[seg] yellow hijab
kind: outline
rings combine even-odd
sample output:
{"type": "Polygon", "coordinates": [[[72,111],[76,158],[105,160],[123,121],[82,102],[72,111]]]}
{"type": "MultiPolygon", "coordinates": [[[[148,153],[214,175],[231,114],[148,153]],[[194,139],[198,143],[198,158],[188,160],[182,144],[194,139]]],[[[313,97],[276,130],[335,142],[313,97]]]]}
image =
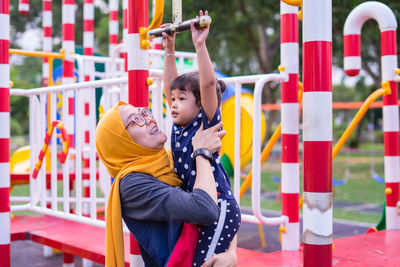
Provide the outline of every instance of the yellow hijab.
{"type": "Polygon", "coordinates": [[[159,150],[146,148],[135,143],[125,129],[120,114],[119,107],[127,103],[120,102],[100,118],[96,131],[96,146],[98,155],[107,168],[108,172],[114,179],[110,192],[108,202],[106,218],[106,267],[120,266],[124,266],[124,248],[122,226],[121,203],[120,204],[119,181],[129,173],[136,172],[148,174],[172,186],[179,186],[183,183],[176,175],[173,169],[173,164],[167,153],[165,148],[159,150]]]}

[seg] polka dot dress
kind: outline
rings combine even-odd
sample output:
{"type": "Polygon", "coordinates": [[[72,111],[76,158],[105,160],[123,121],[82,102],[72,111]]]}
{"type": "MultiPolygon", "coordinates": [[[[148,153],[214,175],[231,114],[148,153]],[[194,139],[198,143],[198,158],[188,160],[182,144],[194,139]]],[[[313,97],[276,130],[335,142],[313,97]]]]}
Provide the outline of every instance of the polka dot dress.
{"type": "MultiPolygon", "coordinates": [[[[210,164],[212,169],[216,183],[216,187],[218,195],[218,204],[221,210],[218,221],[209,226],[204,226],[196,250],[193,266],[201,266],[202,263],[213,255],[226,251],[229,247],[230,243],[239,229],[241,219],[240,210],[231,190],[231,185],[227,174],[222,165],[218,153],[213,154],[214,161],[210,164]]],[[[183,182],[185,191],[192,192],[196,176],[196,169],[195,162],[193,158],[193,148],[191,144],[192,138],[203,122],[204,130],[222,121],[219,108],[210,123],[208,122],[204,111],[202,108],[201,111],[196,118],[191,121],[185,128],[178,125],[173,125],[171,140],[171,147],[174,163],[174,167],[176,172],[183,182]]]]}
{"type": "MultiPolygon", "coordinates": [[[[183,181],[185,190],[191,192],[193,188],[196,176],[196,169],[195,162],[193,158],[193,148],[191,143],[192,139],[203,121],[204,130],[217,124],[221,121],[221,117],[219,108],[210,123],[208,122],[204,111],[202,108],[201,111],[196,118],[191,121],[186,127],[181,127],[178,125],[174,124],[172,130],[171,143],[171,147],[175,170],[178,175],[183,181]]],[[[214,160],[211,164],[212,169],[216,183],[216,187],[219,197],[223,199],[234,199],[229,178],[221,163],[219,156],[216,152],[213,156],[214,160]]]]}
{"type": "Polygon", "coordinates": [[[232,240],[236,234],[239,229],[241,222],[241,215],[240,210],[235,199],[230,199],[224,200],[220,199],[218,204],[221,210],[218,221],[213,224],[209,226],[203,226],[198,243],[196,249],[193,262],[193,266],[201,266],[204,262],[215,254],[221,253],[227,251],[229,247],[232,240]]]}

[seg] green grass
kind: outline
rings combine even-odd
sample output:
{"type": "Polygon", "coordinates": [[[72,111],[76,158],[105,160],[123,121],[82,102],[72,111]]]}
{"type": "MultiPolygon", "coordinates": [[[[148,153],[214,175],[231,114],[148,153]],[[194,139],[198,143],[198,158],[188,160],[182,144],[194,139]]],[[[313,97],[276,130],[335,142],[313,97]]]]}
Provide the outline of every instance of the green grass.
{"type": "MultiPolygon", "coordinates": [[[[375,172],[383,177],[384,169],[383,156],[377,156],[371,157],[369,151],[362,154],[350,154],[342,153],[337,156],[332,165],[333,171],[333,177],[338,180],[346,180],[345,185],[333,187],[334,193],[334,201],[352,203],[369,203],[382,205],[385,197],[384,192],[385,186],[372,179],[371,172],[371,162],[374,163],[375,172]]],[[[277,192],[280,185],[273,180],[274,176],[280,177],[280,162],[277,161],[272,164],[268,162],[262,165],[261,186],[262,192],[269,191],[277,192]]],[[[364,213],[346,210],[334,207],[333,214],[335,219],[341,219],[371,223],[377,224],[382,214],[374,213],[364,213]]],[[[274,200],[262,200],[261,208],[266,209],[280,211],[282,205],[274,200]]],[[[250,195],[245,195],[241,200],[241,205],[251,207],[251,202],[250,195]]],[[[302,194],[302,186],[303,182],[302,173],[300,169],[300,194],[302,194]]],[[[247,171],[251,168],[247,166],[247,171]]]]}

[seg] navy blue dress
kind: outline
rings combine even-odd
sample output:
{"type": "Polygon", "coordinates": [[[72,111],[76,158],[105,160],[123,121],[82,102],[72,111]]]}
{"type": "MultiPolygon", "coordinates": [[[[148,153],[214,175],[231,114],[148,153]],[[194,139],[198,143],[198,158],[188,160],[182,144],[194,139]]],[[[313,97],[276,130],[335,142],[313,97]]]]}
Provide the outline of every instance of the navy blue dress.
{"type": "MultiPolygon", "coordinates": [[[[216,183],[216,187],[218,196],[218,203],[220,210],[219,219],[210,226],[203,226],[202,231],[196,251],[194,259],[193,266],[201,266],[202,263],[213,255],[226,251],[229,247],[230,243],[239,229],[241,218],[240,210],[231,190],[231,186],[229,178],[221,163],[218,153],[214,153],[211,165],[216,183]]],[[[171,147],[174,163],[175,171],[183,182],[183,189],[189,192],[193,191],[196,175],[196,170],[195,163],[193,156],[192,138],[203,122],[204,130],[215,125],[221,121],[221,116],[219,108],[210,123],[207,118],[203,109],[201,111],[185,128],[175,124],[173,126],[171,140],[171,147]]]]}

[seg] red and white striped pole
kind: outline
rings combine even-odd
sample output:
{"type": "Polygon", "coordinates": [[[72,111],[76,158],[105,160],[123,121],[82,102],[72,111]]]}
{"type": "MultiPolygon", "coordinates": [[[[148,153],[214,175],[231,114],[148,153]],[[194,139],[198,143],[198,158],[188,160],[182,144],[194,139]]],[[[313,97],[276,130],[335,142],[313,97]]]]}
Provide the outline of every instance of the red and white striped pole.
{"type": "MultiPolygon", "coordinates": [[[[65,51],[65,58],[63,62],[63,84],[70,84],[75,82],[74,73],[74,60],[71,53],[74,53],[75,47],[74,31],[75,27],[75,4],[74,0],[62,0],[62,17],[63,35],[62,46],[65,51]]],[[[68,112],[66,121],[66,125],[67,131],[69,135],[70,140],[70,146],[74,147],[74,91],[69,91],[65,94],[68,99],[68,112]]]]}
{"type": "MultiPolygon", "coordinates": [[[[84,28],[83,37],[83,41],[84,55],[93,56],[94,52],[94,9],[93,0],[84,0],[83,18],[84,28]]],[[[89,81],[93,79],[94,71],[94,66],[93,62],[89,61],[85,63],[85,75],[84,80],[89,81]]]]}
{"type": "MultiPolygon", "coordinates": [[[[75,82],[74,71],[74,60],[72,56],[75,50],[75,41],[74,37],[75,29],[75,4],[74,0],[62,0],[62,20],[63,34],[62,47],[65,51],[65,57],[63,63],[63,78],[62,80],[63,84],[70,84],[75,82]]],[[[75,134],[74,125],[74,91],[69,91],[63,96],[68,98],[68,112],[66,120],[66,128],[69,136],[70,146],[74,148],[74,132],[75,134]]],[[[64,253],[63,262],[63,267],[69,267],[74,266],[74,259],[72,255],[64,253]]]]}
{"type": "Polygon", "coordinates": [[[333,226],[332,209],[332,4],[331,0],[303,0],[303,84],[303,122],[304,186],[303,218],[304,266],[316,266],[321,267],[332,266],[332,230],[333,226]]]}
{"type": "MultiPolygon", "coordinates": [[[[148,0],[129,0],[128,5],[128,35],[127,39],[128,55],[128,102],[136,107],[148,107],[149,103],[149,89],[147,85],[147,79],[149,75],[149,59],[148,50],[140,48],[140,43],[139,28],[148,26],[148,0]]],[[[136,249],[137,247],[137,242],[131,234],[130,257],[130,266],[140,266],[145,265],[140,255],[140,251],[136,249]]]]}
{"type": "Polygon", "coordinates": [[[0,266],[10,266],[10,210],[9,197],[10,187],[9,152],[10,122],[10,114],[9,93],[10,83],[9,52],[8,54],[9,46],[9,0],[0,0],[0,28],[0,126],[0,202],[0,266]]]}
{"type": "Polygon", "coordinates": [[[117,0],[109,0],[109,10],[110,8],[109,15],[109,57],[111,57],[114,50],[114,48],[118,43],[119,26],[118,21],[119,1],[117,0]]]}
{"type": "Polygon", "coordinates": [[[129,94],[129,103],[137,107],[148,107],[149,103],[149,90],[147,84],[147,79],[149,75],[149,59],[148,50],[140,48],[139,28],[148,26],[148,3],[144,0],[129,0],[128,15],[128,40],[128,72],[129,94]]]}
{"type": "Polygon", "coordinates": [[[27,15],[29,13],[30,5],[29,0],[19,0],[18,9],[19,13],[22,15],[27,15]]]}
{"type": "Polygon", "coordinates": [[[365,21],[371,18],[377,20],[381,33],[381,53],[382,81],[389,81],[391,90],[391,94],[383,97],[383,123],[385,154],[384,154],[386,198],[386,229],[400,229],[400,215],[398,211],[397,203],[400,199],[400,162],[399,139],[399,109],[397,104],[398,98],[398,86],[395,81],[395,71],[397,67],[397,50],[396,35],[397,23],[395,15],[389,7],[384,4],[377,2],[365,2],[354,8],[347,18],[344,27],[344,66],[346,74],[351,76],[355,76],[359,74],[361,67],[361,28],[365,21]]]}
{"type": "Polygon", "coordinates": [[[123,0],[123,38],[124,48],[123,57],[125,61],[124,64],[124,69],[126,73],[128,71],[127,58],[127,53],[128,49],[127,45],[128,35],[128,0],[123,0]]]}
{"type": "Polygon", "coordinates": [[[288,81],[281,84],[281,127],[282,162],[281,166],[282,186],[282,215],[288,216],[290,222],[286,224],[285,232],[282,235],[282,250],[298,250],[300,237],[298,200],[299,196],[299,150],[298,146],[299,140],[299,115],[298,92],[298,85],[299,63],[298,57],[299,53],[298,34],[298,20],[297,15],[299,7],[289,6],[281,0],[281,63],[289,77],[288,81]]]}
{"type": "MultiPolygon", "coordinates": [[[[83,40],[84,55],[93,56],[94,52],[94,9],[93,0],[84,0],[83,21],[84,25],[83,40]]],[[[85,149],[90,147],[90,135],[89,130],[90,120],[89,116],[90,104],[90,93],[86,91],[84,93],[84,128],[85,126],[84,135],[84,149],[83,165],[85,168],[89,168],[90,161],[89,160],[89,152],[85,149]]],[[[85,65],[85,74],[84,81],[91,81],[94,77],[94,63],[91,61],[86,61],[84,67],[85,65]]],[[[84,179],[82,182],[84,190],[83,193],[85,197],[90,197],[90,182],[88,179],[84,179]]],[[[83,213],[86,217],[90,215],[90,203],[83,203],[83,213]]]]}
{"type": "MultiPolygon", "coordinates": [[[[42,18],[43,40],[43,51],[47,52],[51,52],[52,50],[52,1],[50,0],[43,0],[43,11],[42,18]]],[[[49,84],[49,67],[48,58],[44,58],[43,61],[42,72],[43,82],[42,80],[43,86],[48,86],[49,84]]]]}

